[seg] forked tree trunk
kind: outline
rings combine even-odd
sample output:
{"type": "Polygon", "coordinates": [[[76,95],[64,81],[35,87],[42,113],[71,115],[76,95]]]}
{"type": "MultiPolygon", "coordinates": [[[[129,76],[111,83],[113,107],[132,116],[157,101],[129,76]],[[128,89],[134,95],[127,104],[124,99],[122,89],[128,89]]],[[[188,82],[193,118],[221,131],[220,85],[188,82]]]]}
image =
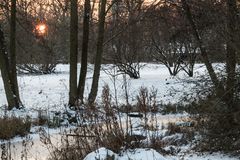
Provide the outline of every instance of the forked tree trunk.
{"type": "Polygon", "coordinates": [[[106,8],[106,0],[101,0],[99,17],[98,30],[97,47],[95,60],[94,71],[92,84],[90,93],[88,98],[88,102],[90,105],[94,103],[95,102],[98,90],[98,86],[100,74],[101,65],[103,50],[104,32],[105,19],[106,13],[105,14],[106,8]]]}
{"type": "Polygon", "coordinates": [[[70,70],[69,89],[69,106],[75,106],[75,102],[77,97],[77,68],[78,50],[78,4],[78,0],[71,0],[71,9],[70,28],[70,70]]]}
{"type": "Polygon", "coordinates": [[[88,53],[89,34],[89,25],[90,15],[91,7],[90,0],[85,0],[84,7],[84,12],[83,29],[82,47],[82,48],[81,69],[79,78],[78,91],[78,98],[83,104],[84,90],[85,84],[87,71],[88,53]]]}

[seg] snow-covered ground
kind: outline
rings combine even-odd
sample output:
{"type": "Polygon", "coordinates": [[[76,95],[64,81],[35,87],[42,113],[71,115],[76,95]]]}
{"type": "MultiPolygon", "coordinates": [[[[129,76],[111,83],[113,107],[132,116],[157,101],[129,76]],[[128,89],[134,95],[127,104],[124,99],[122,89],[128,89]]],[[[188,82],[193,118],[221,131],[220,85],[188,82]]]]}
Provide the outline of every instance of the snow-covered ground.
{"type": "Polygon", "coordinates": [[[109,157],[114,157],[115,159],[113,160],[238,160],[238,158],[236,158],[221,154],[222,153],[206,154],[186,154],[181,156],[175,157],[177,156],[164,156],[152,149],[143,149],[141,148],[132,150],[128,150],[121,153],[120,155],[113,152],[112,151],[105,148],[101,148],[97,150],[93,152],[92,152],[86,156],[84,160],[106,160],[108,156],[109,157]]]}
{"type": "MultiPolygon", "coordinates": [[[[40,109],[55,110],[60,110],[64,108],[68,101],[69,73],[69,65],[58,65],[56,69],[56,73],[49,75],[19,75],[18,78],[21,99],[23,104],[26,108],[40,109]]],[[[179,99],[184,92],[191,90],[192,85],[183,86],[183,84],[179,78],[183,78],[185,77],[189,80],[195,78],[190,78],[183,73],[185,72],[180,72],[178,76],[174,77],[170,76],[168,71],[166,67],[162,65],[156,64],[147,64],[140,70],[141,78],[137,79],[133,79],[127,78],[128,89],[129,93],[129,101],[136,101],[136,95],[138,94],[140,87],[144,87],[157,89],[157,98],[159,102],[166,103],[179,103],[179,99]],[[176,93],[172,92],[172,88],[182,92],[176,93]]],[[[113,96],[115,96],[113,87],[114,83],[112,77],[104,71],[101,71],[99,86],[98,99],[99,100],[102,88],[105,84],[109,84],[113,96]]],[[[121,103],[125,103],[125,96],[123,84],[123,75],[116,76],[116,88],[120,104],[121,103]]],[[[89,68],[87,76],[85,95],[87,97],[90,90],[92,78],[92,65],[89,65],[89,68]]],[[[6,100],[2,80],[0,76],[0,106],[6,105],[6,100]]],[[[202,64],[198,64],[195,68],[195,75],[203,74],[205,70],[202,64]]],[[[111,65],[103,65],[104,70],[111,68],[111,65]]],[[[113,68],[107,71],[113,72],[113,68]]]]}
{"type": "MultiPolygon", "coordinates": [[[[25,109],[20,111],[14,110],[8,113],[10,115],[26,117],[27,114],[32,118],[37,118],[39,110],[45,110],[46,112],[57,111],[63,111],[67,109],[69,78],[69,65],[58,65],[55,74],[47,75],[19,75],[18,79],[20,90],[20,95],[25,109]]],[[[206,75],[205,68],[202,64],[197,64],[195,68],[195,76],[191,79],[181,71],[178,76],[174,77],[170,76],[168,70],[163,65],[155,64],[146,64],[140,71],[141,77],[140,79],[133,79],[127,78],[127,84],[129,97],[129,101],[132,103],[136,102],[136,97],[139,91],[140,87],[147,87],[150,91],[152,88],[157,89],[157,97],[158,103],[168,104],[169,103],[185,103],[180,101],[184,93],[189,93],[190,96],[195,96],[193,92],[194,84],[183,85],[182,79],[192,80],[196,80],[199,75],[206,75]]],[[[124,152],[120,155],[117,154],[104,148],[100,148],[98,151],[90,153],[84,160],[95,160],[96,158],[103,157],[107,153],[116,157],[116,160],[126,160],[130,159],[135,160],[208,160],[206,159],[215,160],[234,160],[239,158],[230,157],[226,155],[219,153],[210,154],[208,153],[200,155],[189,152],[177,155],[177,156],[164,156],[151,149],[136,149],[134,152],[129,150],[124,152]]],[[[39,136],[37,134],[33,134],[29,137],[34,142],[28,155],[30,160],[45,160],[49,152],[44,145],[41,145],[39,136]],[[40,155],[44,153],[44,157],[40,155]]],[[[113,77],[106,73],[109,72],[114,73],[111,65],[102,65],[105,71],[101,71],[101,74],[97,101],[100,102],[102,88],[105,84],[109,85],[113,98],[114,103],[114,82],[113,77]]],[[[123,85],[123,75],[116,76],[116,91],[119,103],[124,104],[125,102],[125,93],[123,85]]],[[[186,117],[186,113],[185,115],[158,115],[158,119],[161,124],[165,123],[178,121],[181,116],[186,117]]],[[[5,115],[4,108],[6,101],[2,80],[0,76],[0,116],[5,115]]],[[[19,156],[23,149],[21,147],[23,140],[19,138],[15,138],[12,142],[14,147],[12,148],[15,152],[16,160],[18,160],[19,156]]],[[[85,95],[87,98],[90,89],[92,78],[92,65],[89,65],[89,70],[87,76],[85,95]]],[[[59,135],[57,129],[50,132],[55,142],[58,142],[59,135]]],[[[6,142],[0,141],[1,144],[6,142]]]]}

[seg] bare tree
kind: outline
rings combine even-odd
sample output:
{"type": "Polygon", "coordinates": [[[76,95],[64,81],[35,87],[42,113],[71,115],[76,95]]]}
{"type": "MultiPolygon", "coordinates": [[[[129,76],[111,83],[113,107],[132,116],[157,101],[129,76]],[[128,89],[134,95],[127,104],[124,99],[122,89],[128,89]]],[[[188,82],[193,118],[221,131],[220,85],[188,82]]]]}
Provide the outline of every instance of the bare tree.
{"type": "Polygon", "coordinates": [[[180,53],[181,69],[186,73],[188,73],[186,74],[190,76],[188,77],[193,77],[194,69],[195,62],[199,54],[199,50],[198,46],[197,46],[193,43],[188,41],[183,43],[181,48],[180,49],[180,53]]]}
{"type": "Polygon", "coordinates": [[[144,21],[144,9],[143,0],[139,0],[135,1],[131,0],[121,1],[122,2],[117,1],[113,4],[110,24],[108,27],[108,35],[111,40],[111,44],[110,42],[108,50],[109,54],[106,58],[110,63],[114,63],[118,68],[118,72],[123,73],[128,75],[132,78],[136,79],[140,78],[140,71],[141,65],[140,63],[142,59],[142,55],[144,55],[144,21]]]}
{"type": "Polygon", "coordinates": [[[223,21],[223,26],[219,32],[222,34],[222,37],[225,41],[226,51],[225,49],[226,57],[226,71],[227,75],[226,79],[226,83],[221,82],[221,81],[217,76],[214,70],[210,61],[204,40],[200,33],[199,29],[199,25],[197,25],[196,21],[193,16],[193,12],[191,9],[191,3],[185,0],[181,0],[182,6],[185,12],[186,18],[188,19],[189,23],[192,28],[193,34],[194,35],[200,50],[202,59],[206,66],[209,74],[213,83],[215,87],[217,96],[225,102],[230,108],[234,107],[235,96],[234,98],[234,96],[236,91],[235,89],[237,84],[236,83],[236,56],[238,51],[238,47],[236,47],[238,43],[238,39],[239,35],[238,30],[238,18],[237,20],[238,15],[237,2],[236,0],[229,0],[225,2],[218,2],[222,5],[226,15],[222,15],[225,16],[226,21],[223,21]]]}
{"type": "Polygon", "coordinates": [[[16,67],[16,9],[16,0],[11,0],[11,10],[10,27],[10,81],[12,84],[12,90],[17,99],[17,103],[15,107],[19,107],[21,102],[20,100],[18,84],[17,78],[16,67]]]}
{"type": "Polygon", "coordinates": [[[13,89],[12,82],[11,84],[10,74],[9,69],[10,71],[9,61],[7,53],[5,44],[5,40],[4,35],[2,30],[2,26],[0,24],[0,65],[1,75],[3,80],[4,86],[5,91],[8,104],[8,109],[10,110],[14,107],[19,107],[19,102],[12,89],[13,89]]]}
{"type": "Polygon", "coordinates": [[[222,97],[222,96],[224,93],[224,87],[221,81],[220,82],[216,74],[210,61],[208,56],[207,51],[203,44],[203,40],[200,34],[196,24],[193,18],[192,13],[189,6],[188,2],[185,0],[181,0],[182,6],[185,12],[187,18],[191,27],[192,27],[194,37],[195,37],[197,44],[198,45],[201,52],[201,56],[202,60],[206,66],[207,69],[211,79],[216,89],[216,95],[217,93],[218,97],[222,97]]]}
{"type": "Polygon", "coordinates": [[[227,21],[228,19],[227,26],[228,37],[227,46],[226,66],[227,77],[226,88],[226,96],[225,98],[228,104],[232,107],[233,107],[234,100],[234,96],[236,84],[236,65],[237,61],[236,59],[237,49],[233,46],[237,44],[237,40],[236,35],[238,35],[237,32],[237,13],[238,15],[237,6],[237,1],[235,0],[227,0],[227,21]]]}
{"type": "Polygon", "coordinates": [[[154,40],[152,40],[152,46],[154,46],[153,53],[151,53],[151,57],[155,60],[153,61],[159,62],[163,64],[168,68],[170,75],[175,76],[176,76],[181,69],[181,65],[182,61],[181,58],[180,49],[181,47],[179,43],[173,41],[171,42],[164,42],[165,44],[162,43],[162,44],[158,42],[158,43],[154,40]]]}
{"type": "Polygon", "coordinates": [[[149,34],[147,36],[149,40],[148,48],[149,57],[155,62],[160,63],[166,66],[169,71],[170,75],[174,76],[178,74],[180,70],[184,69],[189,66],[186,58],[188,51],[187,43],[194,43],[190,41],[185,43],[186,37],[191,36],[185,31],[187,30],[182,18],[178,11],[176,7],[165,2],[161,6],[150,8],[147,12],[147,18],[151,19],[148,25],[148,30],[149,34]]]}
{"type": "Polygon", "coordinates": [[[81,103],[83,103],[84,91],[85,84],[87,71],[88,56],[88,52],[89,34],[89,25],[90,17],[91,7],[90,0],[85,0],[84,5],[84,12],[83,29],[82,46],[82,52],[81,65],[81,69],[79,78],[78,91],[78,98],[80,99],[81,103]]]}
{"type": "Polygon", "coordinates": [[[101,64],[103,51],[104,35],[105,27],[104,29],[105,24],[106,12],[106,8],[107,0],[101,0],[100,7],[99,17],[98,30],[97,47],[95,60],[94,67],[94,71],[92,84],[90,93],[88,98],[88,102],[89,104],[93,104],[95,102],[98,90],[98,86],[100,74],[101,64]]]}
{"type": "Polygon", "coordinates": [[[77,68],[78,50],[78,0],[72,0],[71,3],[71,11],[70,30],[70,70],[69,89],[69,106],[74,106],[76,101],[77,95],[77,68]]]}

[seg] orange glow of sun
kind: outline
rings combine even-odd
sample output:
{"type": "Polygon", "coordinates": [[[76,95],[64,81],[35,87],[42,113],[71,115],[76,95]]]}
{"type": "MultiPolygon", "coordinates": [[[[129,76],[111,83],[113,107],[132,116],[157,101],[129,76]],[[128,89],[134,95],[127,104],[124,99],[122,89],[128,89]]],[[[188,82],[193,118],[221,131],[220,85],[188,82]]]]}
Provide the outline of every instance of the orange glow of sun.
{"type": "Polygon", "coordinates": [[[47,25],[42,23],[35,26],[37,27],[35,28],[38,35],[45,35],[47,32],[47,25]]]}

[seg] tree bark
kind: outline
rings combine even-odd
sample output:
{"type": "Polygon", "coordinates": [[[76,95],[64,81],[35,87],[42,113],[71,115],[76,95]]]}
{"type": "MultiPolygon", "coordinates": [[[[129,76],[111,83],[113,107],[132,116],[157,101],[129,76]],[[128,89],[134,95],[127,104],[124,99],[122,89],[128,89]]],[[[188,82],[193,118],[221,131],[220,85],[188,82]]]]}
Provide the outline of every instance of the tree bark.
{"type": "Polygon", "coordinates": [[[227,47],[226,66],[227,77],[226,88],[226,94],[225,98],[229,106],[233,107],[234,97],[235,88],[236,82],[236,62],[237,64],[236,57],[236,52],[237,52],[234,46],[236,44],[236,40],[235,36],[237,28],[237,19],[236,17],[238,12],[237,11],[237,7],[236,0],[227,0],[227,5],[228,11],[227,18],[228,22],[227,27],[227,33],[228,37],[227,42],[227,47]]]}
{"type": "Polygon", "coordinates": [[[95,102],[98,90],[98,86],[100,74],[101,65],[103,50],[104,32],[105,19],[106,13],[105,14],[106,8],[106,0],[101,0],[99,17],[98,30],[97,48],[96,53],[94,69],[93,79],[90,93],[88,98],[88,102],[90,105],[94,103],[95,102]]]}
{"type": "Polygon", "coordinates": [[[15,107],[19,108],[19,107],[21,103],[19,93],[17,77],[16,68],[16,0],[11,0],[11,10],[10,27],[10,50],[9,48],[10,54],[10,64],[9,68],[10,74],[10,81],[12,88],[12,90],[17,99],[17,103],[15,107]]]}
{"type": "Polygon", "coordinates": [[[75,106],[75,102],[77,97],[77,68],[78,50],[78,6],[77,4],[78,0],[71,0],[71,9],[70,28],[70,70],[69,89],[69,106],[75,106]]]}
{"type": "Polygon", "coordinates": [[[18,107],[18,101],[12,90],[12,84],[10,79],[9,66],[9,61],[8,56],[6,50],[4,35],[2,29],[1,25],[0,28],[0,67],[1,75],[3,80],[5,92],[8,104],[8,109],[10,110],[15,107],[18,107]]]}
{"type": "Polygon", "coordinates": [[[83,29],[82,47],[82,48],[81,69],[79,78],[78,91],[78,98],[83,104],[84,90],[85,84],[87,71],[88,53],[89,34],[89,27],[90,13],[91,7],[90,0],[85,0],[84,7],[84,12],[83,29]]]}

